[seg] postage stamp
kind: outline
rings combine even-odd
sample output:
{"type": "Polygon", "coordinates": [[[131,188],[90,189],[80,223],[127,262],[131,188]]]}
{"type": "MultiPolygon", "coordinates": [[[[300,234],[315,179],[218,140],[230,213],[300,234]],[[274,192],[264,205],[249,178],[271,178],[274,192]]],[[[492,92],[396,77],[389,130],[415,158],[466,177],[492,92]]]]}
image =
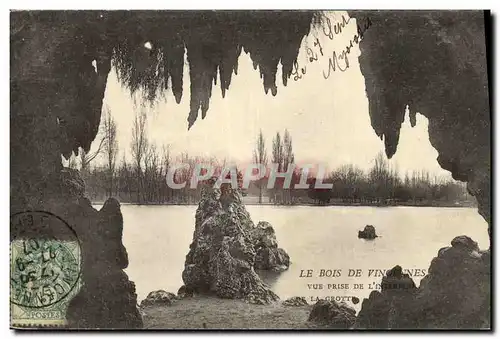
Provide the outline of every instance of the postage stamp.
{"type": "Polygon", "coordinates": [[[10,296],[11,326],[33,327],[44,326],[60,326],[66,323],[66,311],[69,301],[78,293],[81,283],[80,275],[81,269],[81,249],[76,234],[64,220],[57,216],[48,212],[38,211],[32,211],[15,214],[11,218],[11,226],[14,231],[12,237],[10,245],[10,296]]]}

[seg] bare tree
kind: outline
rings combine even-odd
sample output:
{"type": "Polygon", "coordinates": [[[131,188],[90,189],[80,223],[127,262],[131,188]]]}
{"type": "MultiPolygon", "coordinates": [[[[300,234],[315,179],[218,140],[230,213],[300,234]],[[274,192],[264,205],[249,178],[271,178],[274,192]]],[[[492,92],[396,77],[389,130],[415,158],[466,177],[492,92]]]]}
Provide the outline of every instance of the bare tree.
{"type": "Polygon", "coordinates": [[[133,201],[132,196],[132,183],[133,179],[131,173],[132,172],[130,167],[126,160],[125,153],[123,151],[121,163],[117,171],[116,186],[116,190],[118,191],[118,195],[122,194],[124,198],[131,202],[133,201]]]}
{"type": "Polygon", "coordinates": [[[142,163],[148,149],[147,127],[146,125],[147,121],[146,112],[142,110],[137,113],[133,123],[132,132],[131,150],[134,161],[135,171],[136,169],[137,191],[137,202],[140,203],[141,199],[141,192],[143,184],[142,179],[142,163]]]}
{"type": "Polygon", "coordinates": [[[117,131],[117,126],[115,121],[111,114],[111,111],[106,106],[105,111],[103,127],[104,133],[104,154],[106,158],[107,167],[108,173],[108,195],[112,196],[113,192],[114,174],[115,174],[116,160],[118,152],[117,131]]]}
{"type": "Polygon", "coordinates": [[[79,148],[80,164],[80,172],[85,175],[88,172],[89,168],[91,162],[101,154],[104,150],[105,137],[100,132],[101,136],[97,149],[93,152],[88,152],[90,153],[85,152],[83,148],[79,148]]]}
{"type": "Polygon", "coordinates": [[[150,202],[158,202],[159,190],[159,171],[160,165],[159,160],[160,160],[155,143],[150,143],[145,156],[144,162],[145,166],[144,177],[144,188],[145,188],[143,196],[144,200],[150,202]]]}
{"type": "MultiPolygon", "coordinates": [[[[253,153],[254,163],[262,165],[262,167],[266,168],[268,163],[267,151],[265,146],[265,142],[262,130],[260,130],[256,141],[256,146],[253,153]]],[[[259,189],[259,202],[261,205],[262,201],[262,191],[263,181],[261,178],[258,183],[259,189]]]]}
{"type": "MultiPolygon", "coordinates": [[[[166,177],[170,169],[172,164],[171,153],[170,144],[166,145],[168,146],[163,145],[162,148],[162,161],[161,159],[162,164],[163,172],[161,176],[164,180],[166,177]]],[[[162,186],[164,190],[162,193],[163,200],[164,199],[168,201],[171,201],[173,197],[173,192],[167,184],[166,186],[165,181],[164,181],[162,186]]]]}
{"type": "Polygon", "coordinates": [[[392,189],[391,174],[391,170],[385,156],[383,152],[379,152],[374,160],[374,164],[369,173],[369,178],[375,190],[377,199],[383,202],[390,198],[392,189]]]}

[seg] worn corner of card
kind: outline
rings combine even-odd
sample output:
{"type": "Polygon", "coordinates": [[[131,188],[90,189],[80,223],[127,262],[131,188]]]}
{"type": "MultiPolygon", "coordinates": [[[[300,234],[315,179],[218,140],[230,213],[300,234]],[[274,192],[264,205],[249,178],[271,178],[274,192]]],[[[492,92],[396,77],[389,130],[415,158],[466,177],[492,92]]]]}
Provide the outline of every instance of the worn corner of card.
{"type": "Polygon", "coordinates": [[[81,251],[79,239],[68,223],[58,216],[47,211],[29,211],[15,214],[11,216],[10,267],[10,313],[11,327],[16,329],[50,327],[63,327],[67,324],[66,313],[69,303],[81,288],[81,251]]]}

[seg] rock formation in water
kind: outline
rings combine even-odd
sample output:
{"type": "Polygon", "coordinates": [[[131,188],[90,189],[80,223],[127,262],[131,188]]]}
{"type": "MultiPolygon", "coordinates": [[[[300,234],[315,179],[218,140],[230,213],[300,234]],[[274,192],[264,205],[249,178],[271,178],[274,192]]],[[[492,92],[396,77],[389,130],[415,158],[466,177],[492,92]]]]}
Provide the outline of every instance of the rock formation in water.
{"type": "Polygon", "coordinates": [[[369,110],[372,126],[378,136],[384,140],[387,156],[391,157],[396,151],[401,125],[404,120],[406,105],[409,109],[411,125],[415,125],[417,112],[429,119],[428,129],[430,142],[439,154],[437,160],[441,167],[451,172],[454,179],[467,182],[468,191],[477,198],[480,213],[490,225],[490,160],[491,140],[490,136],[491,116],[488,86],[486,32],[485,25],[486,19],[484,11],[349,11],[350,15],[356,19],[364,35],[359,44],[361,52],[359,59],[361,71],[365,79],[366,92],[369,102],[369,110]]]}
{"type": "Polygon", "coordinates": [[[260,221],[257,226],[250,230],[250,235],[253,246],[256,253],[254,268],[262,270],[268,270],[280,272],[288,269],[290,264],[290,260],[289,256],[284,249],[278,247],[274,229],[270,223],[264,221],[260,221]]]}
{"type": "Polygon", "coordinates": [[[358,238],[366,239],[370,239],[370,240],[374,239],[378,237],[375,230],[374,226],[370,225],[366,225],[364,229],[362,231],[358,231],[358,238]]]}
{"type": "Polygon", "coordinates": [[[397,266],[388,272],[382,280],[381,292],[377,291],[372,291],[368,299],[364,300],[356,321],[355,328],[372,329],[392,329],[396,328],[417,329],[467,329],[490,328],[490,251],[481,252],[473,240],[465,236],[458,236],[451,242],[452,246],[440,249],[437,256],[432,260],[428,275],[423,278],[418,289],[410,277],[402,273],[401,267],[397,266]]]}
{"type": "MultiPolygon", "coordinates": [[[[233,189],[224,184],[219,188],[214,186],[214,181],[210,181],[202,187],[202,196],[196,214],[196,221],[192,244],[186,258],[185,267],[182,276],[185,285],[184,290],[190,293],[212,294],[222,298],[244,299],[251,303],[266,304],[280,299],[261,280],[255,271],[256,263],[256,252],[268,245],[276,246],[275,238],[268,236],[275,233],[268,230],[269,224],[264,227],[256,227],[253,223],[241,200],[241,194],[238,189],[233,189]],[[270,244],[261,244],[266,241],[270,244]],[[254,243],[255,239],[260,242],[254,243]]],[[[271,250],[265,253],[273,253],[271,250]]]]}
{"type": "Polygon", "coordinates": [[[339,303],[334,301],[322,300],[318,300],[314,306],[309,316],[308,321],[315,322],[330,328],[343,329],[351,328],[355,322],[356,318],[356,312],[354,309],[343,302],[339,303]]]}

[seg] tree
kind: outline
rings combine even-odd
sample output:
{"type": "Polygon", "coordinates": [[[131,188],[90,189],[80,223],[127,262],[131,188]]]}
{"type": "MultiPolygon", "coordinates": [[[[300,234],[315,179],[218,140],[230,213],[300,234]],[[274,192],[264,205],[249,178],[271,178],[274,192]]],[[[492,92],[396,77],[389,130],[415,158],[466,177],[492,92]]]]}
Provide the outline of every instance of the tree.
{"type": "Polygon", "coordinates": [[[87,153],[88,152],[85,152],[83,148],[79,148],[80,162],[80,170],[83,175],[86,175],[89,169],[90,163],[92,161],[100,155],[104,150],[105,137],[103,135],[100,140],[97,148],[96,151],[87,153]]]}
{"type": "MultiPolygon", "coordinates": [[[[257,139],[255,148],[253,154],[254,163],[256,164],[260,164],[262,168],[263,167],[266,168],[268,163],[267,152],[265,145],[265,142],[262,130],[260,130],[257,139]]],[[[262,201],[262,191],[263,181],[261,178],[258,183],[259,191],[259,202],[261,205],[262,201]]]]}
{"type": "Polygon", "coordinates": [[[389,170],[389,166],[387,162],[383,153],[379,152],[374,160],[374,164],[370,171],[369,175],[369,179],[372,186],[373,186],[376,199],[385,202],[390,195],[390,178],[391,174],[389,170]]]}
{"type": "MultiPolygon", "coordinates": [[[[289,165],[294,163],[295,158],[294,157],[292,141],[292,137],[287,129],[285,129],[283,141],[283,162],[282,167],[284,172],[287,172],[289,168],[289,165]]],[[[290,192],[291,190],[289,187],[286,191],[287,193],[286,200],[284,196],[284,202],[287,203],[291,203],[291,196],[290,192]]]]}
{"type": "MultiPolygon", "coordinates": [[[[162,147],[162,158],[161,163],[162,161],[163,174],[162,178],[166,178],[167,175],[171,167],[171,154],[170,145],[165,146],[164,144],[162,147]]],[[[162,185],[163,190],[162,195],[163,199],[169,201],[173,199],[173,197],[174,191],[167,185],[165,180],[163,180],[162,185]]]]}
{"type": "Polygon", "coordinates": [[[143,160],[148,149],[148,142],[146,126],[147,119],[145,111],[141,110],[140,112],[137,112],[133,125],[132,130],[132,135],[131,148],[136,174],[137,188],[137,202],[140,203],[141,201],[141,193],[143,184],[142,179],[142,168],[141,168],[143,160]]]}
{"type": "MultiPolygon", "coordinates": [[[[309,186],[308,195],[312,200],[321,205],[325,205],[329,203],[332,197],[332,190],[328,188],[316,188],[316,184],[317,178],[314,177],[309,180],[309,186]]],[[[327,179],[323,181],[323,183],[327,183],[331,182],[331,179],[327,179]]]]}
{"type": "Polygon", "coordinates": [[[332,195],[335,198],[339,198],[345,201],[353,202],[358,199],[361,199],[361,192],[364,180],[365,180],[363,171],[359,168],[351,164],[347,164],[341,166],[331,174],[333,181],[334,185],[332,195]]]}
{"type": "MultiPolygon", "coordinates": [[[[275,137],[273,138],[272,147],[272,163],[277,165],[277,171],[280,172],[282,171],[283,159],[283,155],[284,149],[282,140],[279,132],[277,132],[275,137]]],[[[272,190],[273,194],[273,202],[277,204],[277,193],[278,189],[276,184],[277,182],[276,180],[275,185],[275,186],[272,190]]]]}
{"type": "Polygon", "coordinates": [[[120,167],[119,166],[118,172],[117,185],[118,183],[117,192],[121,199],[126,199],[130,202],[133,201],[132,196],[132,190],[133,182],[132,184],[133,179],[132,170],[126,160],[125,156],[125,152],[123,152],[123,156],[120,167]],[[123,193],[123,197],[119,195],[123,193]]]}
{"type": "Polygon", "coordinates": [[[159,198],[159,177],[160,159],[155,143],[150,143],[145,156],[144,163],[145,167],[144,174],[144,188],[143,197],[144,201],[153,202],[158,202],[159,198]]]}
{"type": "Polygon", "coordinates": [[[112,197],[113,191],[113,186],[115,170],[117,154],[118,154],[117,130],[117,126],[115,121],[111,114],[111,111],[106,106],[105,111],[104,122],[103,126],[104,132],[104,154],[106,158],[106,161],[108,173],[108,195],[112,197]]]}
{"type": "Polygon", "coordinates": [[[283,143],[283,171],[287,171],[290,164],[294,163],[295,158],[294,157],[292,141],[292,137],[287,129],[285,129],[283,143]]]}

